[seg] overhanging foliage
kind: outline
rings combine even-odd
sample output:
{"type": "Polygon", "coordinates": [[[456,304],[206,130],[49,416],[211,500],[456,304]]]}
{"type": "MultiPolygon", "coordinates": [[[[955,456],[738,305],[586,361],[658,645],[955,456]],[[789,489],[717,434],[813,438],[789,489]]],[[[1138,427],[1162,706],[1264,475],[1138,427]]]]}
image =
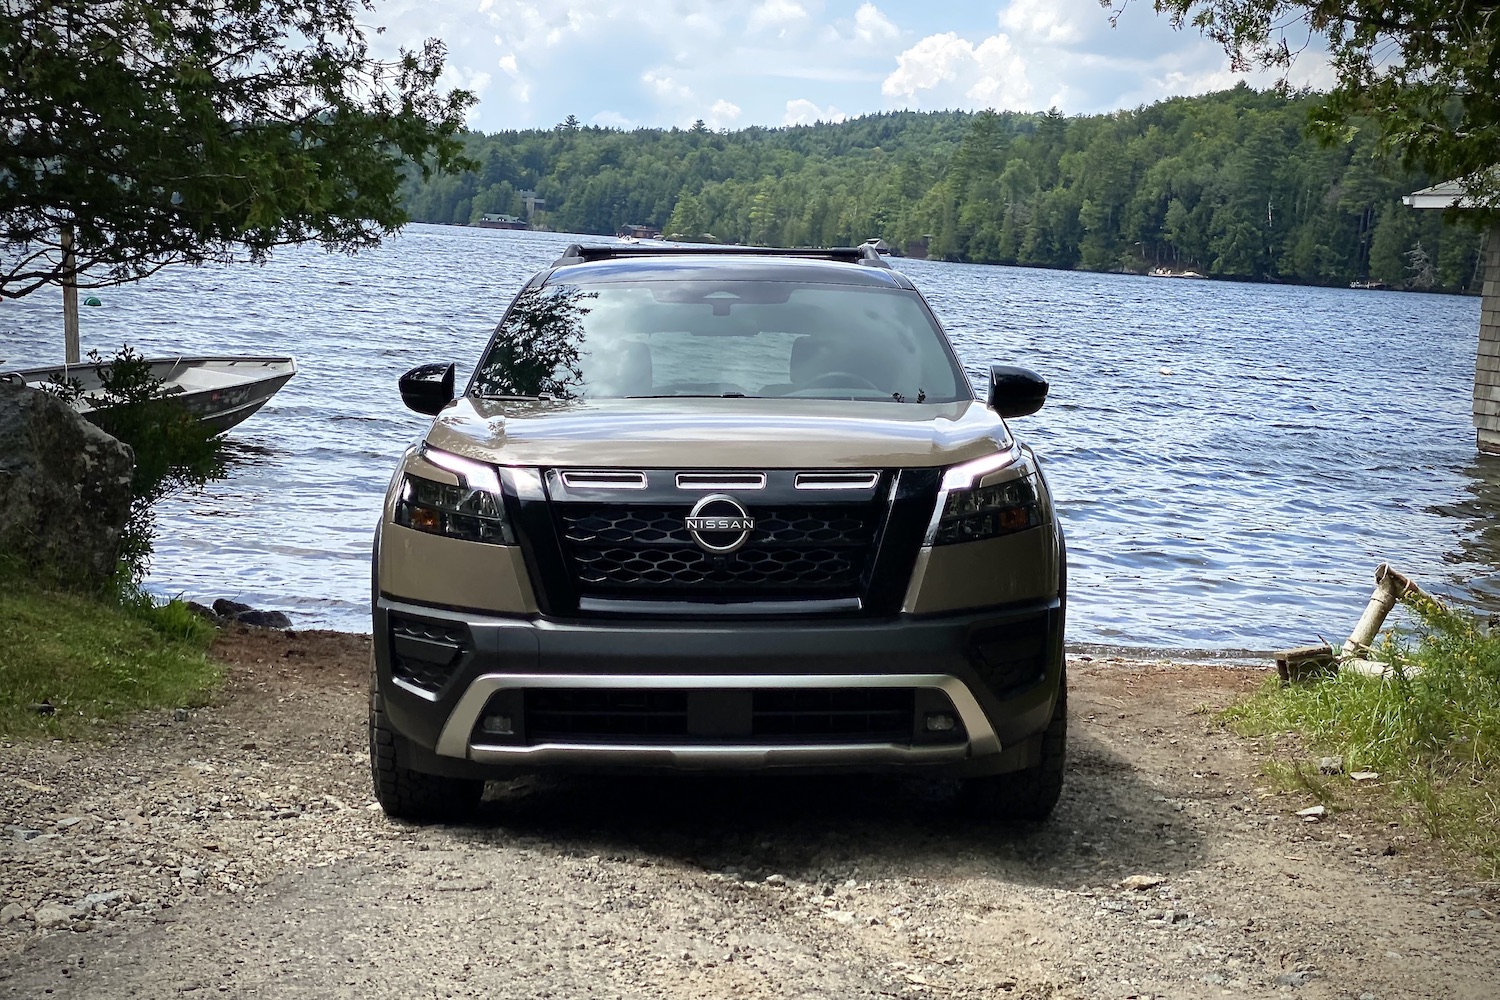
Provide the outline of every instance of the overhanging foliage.
{"type": "Polygon", "coordinates": [[[170,263],[262,259],[274,246],[313,241],[344,252],[372,245],[406,221],[398,193],[402,164],[413,159],[428,172],[465,163],[456,137],[473,95],[436,89],[445,52],[435,39],[389,60],[373,56],[358,17],[370,8],[366,0],[0,0],[0,297],[20,297],[48,283],[71,278],[84,288],[138,279],[170,263]],[[77,264],[64,265],[60,234],[72,229],[77,264]]]}
{"type": "MultiPolygon", "coordinates": [[[[1153,0],[1157,11],[1168,14],[1175,26],[1192,25],[1223,46],[1240,70],[1259,65],[1283,70],[1290,67],[1311,39],[1326,38],[1336,85],[1312,116],[1313,125],[1325,139],[1336,142],[1350,138],[1362,119],[1374,125],[1379,150],[1435,178],[1459,180],[1476,204],[1492,212],[1500,208],[1500,93],[1500,8],[1491,0],[1318,0],[1310,3],[1281,0],[1153,0]]],[[[1120,6],[1116,0],[1100,0],[1104,7],[1120,6]]]]}

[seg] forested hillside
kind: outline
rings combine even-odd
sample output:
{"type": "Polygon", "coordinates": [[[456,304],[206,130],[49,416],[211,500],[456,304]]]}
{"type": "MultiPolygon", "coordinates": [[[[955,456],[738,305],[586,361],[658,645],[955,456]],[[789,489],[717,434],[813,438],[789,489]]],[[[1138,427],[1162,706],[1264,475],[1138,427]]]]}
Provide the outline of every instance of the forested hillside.
{"type": "Polygon", "coordinates": [[[1379,164],[1361,133],[1339,148],[1322,147],[1303,130],[1314,95],[1285,96],[1241,87],[1096,117],[986,112],[888,112],[834,124],[716,133],[703,128],[620,132],[565,123],[552,130],[469,135],[468,152],[480,165],[478,172],[407,182],[407,206],[417,221],[469,224],[485,213],[525,214],[519,191],[534,190],[548,205],[531,224],[559,231],[612,234],[625,224],[648,224],[685,237],[766,245],[848,245],[881,236],[898,248],[925,243],[934,258],[1097,270],[1147,270],[1158,267],[1245,279],[1323,283],[1380,280],[1397,287],[1467,290],[1475,283],[1480,237],[1467,226],[1443,225],[1441,213],[1407,210],[1399,197],[1434,181],[1379,164]]]}

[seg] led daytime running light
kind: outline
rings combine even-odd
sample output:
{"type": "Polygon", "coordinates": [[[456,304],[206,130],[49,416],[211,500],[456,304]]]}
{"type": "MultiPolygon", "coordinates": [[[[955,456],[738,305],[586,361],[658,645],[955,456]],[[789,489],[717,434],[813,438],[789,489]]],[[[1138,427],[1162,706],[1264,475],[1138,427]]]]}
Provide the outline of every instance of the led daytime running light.
{"type": "Polygon", "coordinates": [[[460,478],[462,485],[487,492],[499,497],[502,491],[497,470],[493,466],[424,445],[421,451],[421,457],[431,464],[455,474],[460,478]]]}
{"type": "Polygon", "coordinates": [[[974,484],[985,476],[1004,469],[1018,461],[1020,457],[1018,450],[1012,446],[1007,450],[954,466],[944,471],[942,483],[943,493],[973,488],[974,484]]]}

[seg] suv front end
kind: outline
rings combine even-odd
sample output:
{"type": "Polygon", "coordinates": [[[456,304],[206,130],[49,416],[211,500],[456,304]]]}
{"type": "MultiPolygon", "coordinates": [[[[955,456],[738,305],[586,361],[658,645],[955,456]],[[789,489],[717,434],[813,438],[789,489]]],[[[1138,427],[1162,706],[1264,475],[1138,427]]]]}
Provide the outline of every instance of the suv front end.
{"type": "Polygon", "coordinates": [[[988,405],[977,400],[919,294],[897,272],[849,260],[815,261],[733,253],[631,253],[579,249],[528,283],[497,331],[466,393],[454,401],[451,368],[428,366],[402,380],[408,404],[438,416],[422,443],[408,450],[393,478],[375,543],[371,747],[376,794],[387,813],[410,818],[460,817],[477,803],[484,781],[544,769],[902,771],[962,778],[986,813],[1021,818],[1045,817],[1060,791],[1066,710],[1063,658],[1066,559],[1049,492],[1034,455],[1012,437],[1003,418],[1036,410],[1047,386],[1024,369],[994,368],[988,405]],[[592,289],[583,319],[555,301],[534,307],[547,288],[592,289]],[[840,296],[865,306],[863,330],[835,336],[824,328],[849,311],[840,296]],[[897,358],[894,365],[869,360],[876,347],[897,358]],[[552,343],[537,364],[530,346],[552,343]]]}

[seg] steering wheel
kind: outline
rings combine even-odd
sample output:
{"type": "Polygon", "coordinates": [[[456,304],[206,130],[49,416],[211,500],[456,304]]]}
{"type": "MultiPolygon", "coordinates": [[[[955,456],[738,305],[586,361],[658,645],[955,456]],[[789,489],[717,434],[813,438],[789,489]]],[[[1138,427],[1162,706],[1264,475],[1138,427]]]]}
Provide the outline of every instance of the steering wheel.
{"type": "Polygon", "coordinates": [[[798,388],[864,388],[879,392],[884,390],[859,374],[846,371],[829,371],[815,377],[801,384],[798,388]]]}

